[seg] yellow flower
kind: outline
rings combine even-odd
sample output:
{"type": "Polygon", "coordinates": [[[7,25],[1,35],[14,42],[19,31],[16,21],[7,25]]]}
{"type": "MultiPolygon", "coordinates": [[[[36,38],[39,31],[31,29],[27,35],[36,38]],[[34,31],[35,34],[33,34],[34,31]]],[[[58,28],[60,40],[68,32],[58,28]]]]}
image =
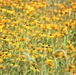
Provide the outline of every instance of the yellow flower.
{"type": "Polygon", "coordinates": [[[0,27],[0,32],[2,32],[4,26],[2,24],[0,27]]]}
{"type": "Polygon", "coordinates": [[[46,24],[46,29],[52,29],[51,24],[46,24]]]}
{"type": "Polygon", "coordinates": [[[11,39],[7,38],[2,40],[6,41],[9,41],[11,39]]]}
{"type": "Polygon", "coordinates": [[[70,72],[73,73],[76,69],[75,64],[74,66],[73,62],[71,62],[68,64],[70,72]]]}
{"type": "Polygon", "coordinates": [[[49,64],[51,68],[54,68],[54,60],[48,59],[47,58],[46,63],[48,66],[49,64]]]}
{"type": "Polygon", "coordinates": [[[14,15],[15,13],[15,11],[11,10],[7,10],[7,13],[11,15],[14,15]]]}
{"type": "Polygon", "coordinates": [[[7,10],[3,8],[1,9],[0,7],[0,12],[1,10],[3,14],[4,12],[7,10]]]}
{"type": "Polygon", "coordinates": [[[75,47],[71,44],[68,46],[67,47],[67,48],[75,52],[76,52],[76,51],[75,47]]]}
{"type": "Polygon", "coordinates": [[[55,56],[60,58],[64,57],[64,53],[62,52],[57,52],[56,51],[55,56]]]}
{"type": "Polygon", "coordinates": [[[35,67],[30,67],[31,70],[36,72],[40,72],[39,69],[35,69],[35,67]]]}
{"type": "Polygon", "coordinates": [[[7,55],[8,57],[12,57],[14,56],[10,53],[8,53],[7,55]]]}
{"type": "Polygon", "coordinates": [[[2,57],[1,59],[0,57],[0,63],[4,62],[3,61],[2,57]]]}
{"type": "Polygon", "coordinates": [[[5,69],[5,66],[1,65],[0,64],[0,69],[5,69]]]}
{"type": "Polygon", "coordinates": [[[14,64],[10,64],[11,67],[15,65],[14,64]]]}

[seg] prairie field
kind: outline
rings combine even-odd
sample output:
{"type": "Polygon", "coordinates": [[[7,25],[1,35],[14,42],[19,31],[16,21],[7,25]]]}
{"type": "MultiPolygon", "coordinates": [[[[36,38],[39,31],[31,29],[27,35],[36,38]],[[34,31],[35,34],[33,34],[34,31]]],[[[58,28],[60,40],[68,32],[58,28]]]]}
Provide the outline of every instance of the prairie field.
{"type": "Polygon", "coordinates": [[[76,75],[76,0],[0,0],[0,75],[76,75]]]}

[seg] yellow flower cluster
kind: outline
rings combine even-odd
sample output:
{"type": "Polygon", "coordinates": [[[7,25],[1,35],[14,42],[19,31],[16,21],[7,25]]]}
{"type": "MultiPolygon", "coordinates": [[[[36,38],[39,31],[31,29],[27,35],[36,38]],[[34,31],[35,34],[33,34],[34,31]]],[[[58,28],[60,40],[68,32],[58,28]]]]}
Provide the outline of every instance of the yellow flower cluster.
{"type": "Polygon", "coordinates": [[[65,1],[61,0],[56,1],[56,0],[52,1],[54,0],[0,0],[0,75],[40,75],[61,75],[63,72],[63,75],[72,75],[70,74],[76,75],[76,0],[63,0],[65,1]]]}

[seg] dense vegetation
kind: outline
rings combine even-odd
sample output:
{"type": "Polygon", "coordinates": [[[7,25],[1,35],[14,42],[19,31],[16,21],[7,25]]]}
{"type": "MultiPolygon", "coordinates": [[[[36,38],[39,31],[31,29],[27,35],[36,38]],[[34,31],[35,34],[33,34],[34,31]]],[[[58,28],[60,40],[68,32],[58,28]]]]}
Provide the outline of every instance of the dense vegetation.
{"type": "Polygon", "coordinates": [[[0,75],[76,75],[76,0],[36,0],[0,0],[0,75]]]}

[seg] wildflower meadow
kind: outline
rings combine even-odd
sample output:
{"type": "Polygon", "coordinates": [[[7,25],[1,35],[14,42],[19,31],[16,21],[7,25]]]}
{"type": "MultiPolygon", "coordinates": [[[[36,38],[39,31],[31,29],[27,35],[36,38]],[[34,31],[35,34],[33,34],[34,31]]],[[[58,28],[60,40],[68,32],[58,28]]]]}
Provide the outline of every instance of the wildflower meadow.
{"type": "Polygon", "coordinates": [[[76,0],[0,0],[0,75],[76,75],[76,0]]]}

